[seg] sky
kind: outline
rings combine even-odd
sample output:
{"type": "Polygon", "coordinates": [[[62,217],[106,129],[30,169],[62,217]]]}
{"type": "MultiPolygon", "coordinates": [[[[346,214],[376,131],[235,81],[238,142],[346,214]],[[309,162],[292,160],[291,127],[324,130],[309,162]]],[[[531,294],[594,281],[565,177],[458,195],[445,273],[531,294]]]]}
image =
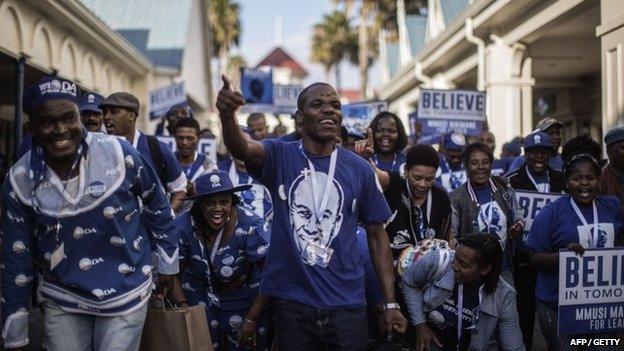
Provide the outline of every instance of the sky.
{"type": "MultiPolygon", "coordinates": [[[[332,0],[237,0],[241,7],[241,18],[242,32],[239,48],[233,52],[242,55],[250,66],[254,66],[276,46],[276,19],[281,17],[282,27],[282,47],[309,72],[306,83],[327,80],[322,66],[310,61],[310,45],[313,25],[321,21],[324,14],[329,14],[333,10],[332,0]]],[[[345,61],[342,65],[342,83],[343,89],[359,89],[359,75],[357,67],[345,61]]],[[[373,87],[377,87],[379,80],[379,70],[378,65],[374,65],[369,71],[369,83],[373,87]]],[[[330,71],[329,82],[334,85],[334,74],[330,71]]]]}

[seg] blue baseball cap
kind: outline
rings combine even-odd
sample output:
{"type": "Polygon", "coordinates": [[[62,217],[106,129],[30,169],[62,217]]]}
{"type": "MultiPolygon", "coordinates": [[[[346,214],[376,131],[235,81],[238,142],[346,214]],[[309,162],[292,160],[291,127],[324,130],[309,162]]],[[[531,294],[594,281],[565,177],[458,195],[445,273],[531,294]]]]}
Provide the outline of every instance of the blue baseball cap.
{"type": "Polygon", "coordinates": [[[519,156],[521,152],[521,148],[522,148],[521,142],[517,141],[512,141],[508,142],[503,145],[503,150],[512,154],[515,156],[519,156]]]}
{"type": "Polygon", "coordinates": [[[347,134],[348,136],[360,139],[364,139],[365,137],[364,133],[363,133],[357,128],[353,126],[348,126],[344,128],[346,128],[347,134]]]}
{"type": "Polygon", "coordinates": [[[102,114],[102,110],[99,106],[104,100],[104,96],[94,93],[87,93],[82,96],[80,103],[80,112],[89,111],[98,113],[102,114]]]}
{"type": "Polygon", "coordinates": [[[218,170],[205,174],[197,178],[194,183],[195,185],[195,195],[183,199],[186,200],[192,200],[206,197],[217,194],[226,193],[232,193],[246,190],[251,188],[252,184],[249,184],[234,186],[227,172],[218,170]]]}
{"type": "Polygon", "coordinates": [[[451,133],[445,134],[443,140],[443,148],[446,150],[454,150],[461,151],[466,145],[466,139],[463,133],[452,132],[451,133]]]}
{"type": "Polygon", "coordinates": [[[541,131],[537,131],[530,134],[524,139],[524,147],[525,151],[528,150],[538,148],[547,148],[552,149],[553,147],[549,135],[541,131]]]}
{"type": "Polygon", "coordinates": [[[30,115],[35,108],[44,102],[51,100],[68,100],[78,105],[80,93],[79,89],[75,83],[69,80],[54,76],[45,76],[36,83],[25,88],[23,99],[23,108],[26,113],[30,115]]]}

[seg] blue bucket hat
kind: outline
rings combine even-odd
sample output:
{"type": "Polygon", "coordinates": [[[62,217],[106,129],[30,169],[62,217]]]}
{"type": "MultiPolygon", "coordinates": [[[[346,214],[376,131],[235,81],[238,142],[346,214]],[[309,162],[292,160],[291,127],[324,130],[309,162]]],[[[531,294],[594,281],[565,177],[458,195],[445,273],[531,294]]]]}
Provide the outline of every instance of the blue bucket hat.
{"type": "Polygon", "coordinates": [[[524,140],[524,149],[527,150],[538,148],[548,148],[552,149],[553,147],[549,135],[541,131],[537,131],[528,135],[524,140]]]}
{"type": "Polygon", "coordinates": [[[99,106],[104,100],[104,96],[94,93],[87,93],[82,96],[80,103],[80,112],[90,111],[102,114],[102,110],[99,106]]]}
{"type": "Polygon", "coordinates": [[[69,80],[54,76],[45,76],[36,83],[25,88],[23,99],[23,108],[26,113],[30,115],[35,108],[44,102],[51,100],[68,100],[78,105],[80,93],[79,89],[75,83],[69,80]]]}
{"type": "Polygon", "coordinates": [[[215,171],[205,174],[197,178],[194,183],[195,185],[195,195],[183,199],[186,200],[192,200],[206,197],[217,194],[226,193],[232,193],[250,189],[253,185],[249,184],[234,186],[227,172],[216,170],[215,171]]]}

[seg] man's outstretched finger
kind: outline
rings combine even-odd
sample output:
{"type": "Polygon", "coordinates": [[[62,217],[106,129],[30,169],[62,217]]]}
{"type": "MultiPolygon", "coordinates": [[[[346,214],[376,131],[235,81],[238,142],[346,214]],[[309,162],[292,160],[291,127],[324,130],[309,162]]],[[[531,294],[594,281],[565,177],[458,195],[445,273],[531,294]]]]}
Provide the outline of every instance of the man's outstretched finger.
{"type": "Polygon", "coordinates": [[[223,74],[221,77],[223,84],[223,89],[227,90],[231,90],[230,83],[229,79],[223,74]]]}

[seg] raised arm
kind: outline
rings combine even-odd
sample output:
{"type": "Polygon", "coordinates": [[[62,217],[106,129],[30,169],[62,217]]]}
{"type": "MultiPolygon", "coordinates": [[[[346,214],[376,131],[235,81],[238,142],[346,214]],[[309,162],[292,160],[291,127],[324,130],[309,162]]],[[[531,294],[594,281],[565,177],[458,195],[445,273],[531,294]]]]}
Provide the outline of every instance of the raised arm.
{"type": "Polygon", "coordinates": [[[260,142],[246,138],[240,128],[235,115],[236,110],[244,104],[244,99],[240,93],[232,90],[229,81],[226,76],[222,75],[223,87],[219,92],[216,104],[216,108],[218,109],[222,127],[223,140],[228,150],[234,158],[242,160],[249,166],[253,168],[260,168],[264,162],[265,150],[263,146],[260,142]]]}

